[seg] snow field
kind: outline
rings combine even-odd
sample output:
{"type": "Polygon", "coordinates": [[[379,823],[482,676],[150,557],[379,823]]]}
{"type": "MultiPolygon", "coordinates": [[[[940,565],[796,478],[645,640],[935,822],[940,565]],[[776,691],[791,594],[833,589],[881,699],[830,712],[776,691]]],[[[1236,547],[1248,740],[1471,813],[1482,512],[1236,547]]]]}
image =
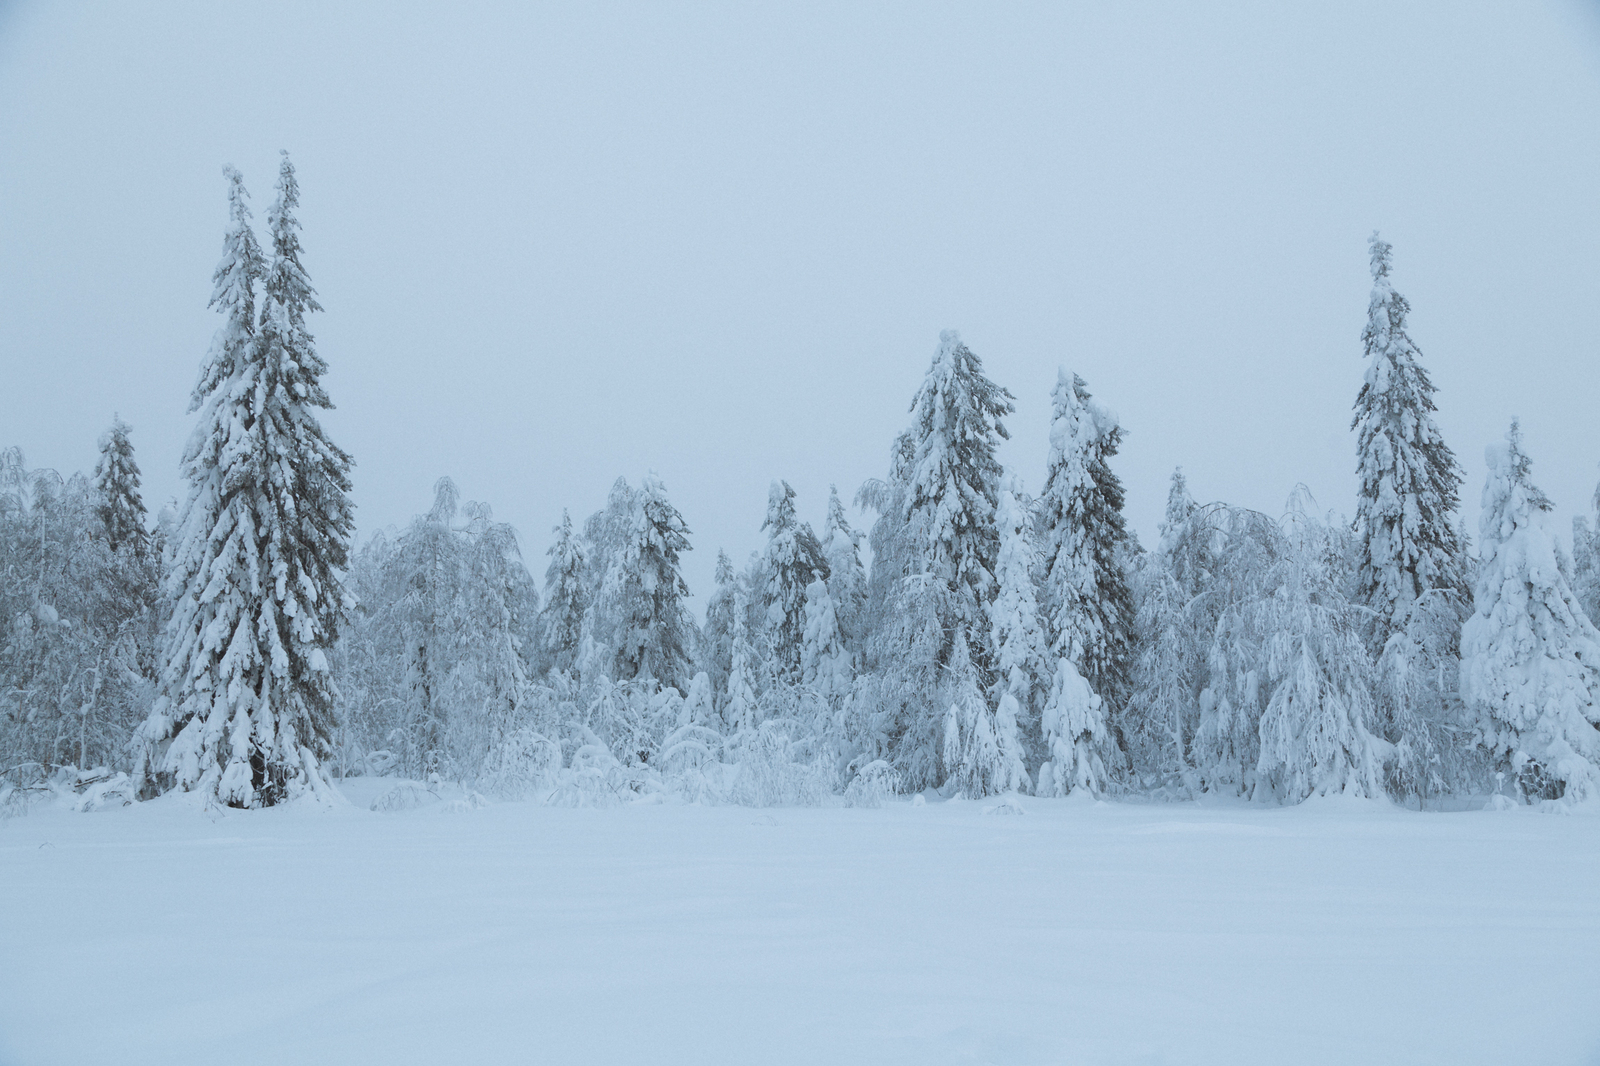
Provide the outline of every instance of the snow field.
{"type": "Polygon", "coordinates": [[[563,1063],[1424,1064],[1600,1062],[1600,817],[1507,813],[1415,814],[1374,802],[1319,799],[1277,810],[1233,804],[1129,805],[1021,798],[1024,817],[984,813],[999,801],[896,803],[882,809],[746,809],[662,805],[579,811],[513,803],[448,813],[441,804],[392,814],[364,809],[387,782],[348,781],[349,809],[285,808],[209,815],[184,795],[88,816],[47,809],[0,824],[0,1061],[10,1066],[62,1063],[563,1063]]]}

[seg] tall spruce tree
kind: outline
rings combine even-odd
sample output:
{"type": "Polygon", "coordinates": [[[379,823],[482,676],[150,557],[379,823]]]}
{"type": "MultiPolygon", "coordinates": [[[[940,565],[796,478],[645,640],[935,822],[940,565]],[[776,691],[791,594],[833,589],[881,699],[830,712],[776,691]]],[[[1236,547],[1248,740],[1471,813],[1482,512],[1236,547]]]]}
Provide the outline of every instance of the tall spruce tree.
{"type": "Polygon", "coordinates": [[[619,680],[651,678],[685,692],[692,674],[690,654],[697,641],[693,623],[682,602],[690,595],[679,569],[679,555],[690,549],[688,527],[667,496],[663,483],[653,472],[646,475],[638,492],[636,519],[620,558],[612,564],[622,566],[621,579],[612,586],[619,598],[616,615],[622,620],[616,651],[615,677],[619,680]]]}
{"type": "Polygon", "coordinates": [[[798,684],[802,674],[802,655],[806,626],[806,590],[813,581],[826,579],[829,573],[821,545],[809,525],[798,520],[794,503],[795,492],[785,480],[771,483],[766,517],[762,527],[768,534],[763,570],[766,585],[762,590],[762,605],[767,615],[767,631],[772,647],[773,668],[778,680],[798,684]]]}
{"type": "Polygon", "coordinates": [[[997,517],[1001,538],[997,570],[998,593],[990,608],[992,638],[995,646],[996,680],[996,733],[1000,749],[1019,764],[1025,763],[1023,736],[1038,738],[1040,712],[1052,670],[1037,599],[1035,580],[1038,558],[1033,543],[1033,514],[1014,478],[1001,489],[997,517]]]}
{"type": "Polygon", "coordinates": [[[1127,717],[1128,739],[1140,756],[1135,760],[1161,773],[1183,773],[1192,767],[1191,746],[1197,725],[1201,694],[1207,678],[1206,659],[1216,614],[1203,599],[1213,566],[1211,510],[1199,508],[1191,497],[1181,469],[1172,476],[1158,547],[1143,558],[1136,580],[1138,650],[1127,717]]]}
{"type": "Polygon", "coordinates": [[[134,457],[134,450],[129,437],[130,427],[118,417],[114,417],[111,427],[99,440],[100,456],[95,469],[94,484],[98,500],[96,511],[105,529],[107,540],[113,552],[119,552],[126,547],[140,554],[148,547],[149,535],[145,524],[146,510],[140,494],[140,471],[134,457]]]}
{"type": "Polygon", "coordinates": [[[326,369],[305,326],[305,314],[320,309],[300,260],[297,181],[285,153],[269,221],[273,257],[266,263],[253,237],[242,179],[230,167],[230,225],[211,303],[227,317],[204,364],[190,407],[201,412],[201,425],[184,453],[183,468],[190,487],[168,587],[174,606],[165,653],[164,691],[141,733],[151,743],[171,741],[156,767],[179,789],[200,791],[233,806],[269,805],[326,787],[321,761],[327,755],[333,723],[333,686],[327,658],[348,604],[339,577],[347,562],[352,521],[348,455],[327,438],[313,412],[332,406],[319,380],[326,369]],[[263,296],[258,320],[255,314],[255,284],[261,279],[263,296]]]}
{"type": "MultiPolygon", "coordinates": [[[[732,636],[735,620],[735,603],[738,581],[738,576],[725,550],[719,549],[714,572],[714,589],[707,603],[705,621],[701,629],[696,662],[700,669],[706,672],[714,693],[724,692],[731,665],[732,636]]],[[[741,616],[738,620],[742,626],[744,620],[741,616]]]]}
{"type": "Polygon", "coordinates": [[[867,598],[867,576],[861,560],[860,545],[863,536],[851,527],[836,487],[830,485],[827,525],[822,541],[823,554],[828,566],[827,588],[833,603],[842,638],[853,659],[860,659],[867,598]]]}
{"type": "Polygon", "coordinates": [[[1462,604],[1470,598],[1454,517],[1463,473],[1435,423],[1435,388],[1407,331],[1408,302],[1391,285],[1392,246],[1374,233],[1369,242],[1373,286],[1367,323],[1362,334],[1368,367],[1355,404],[1352,428],[1357,433],[1359,490],[1355,524],[1357,535],[1357,599],[1371,609],[1370,642],[1375,651],[1382,648],[1417,598],[1436,589],[1462,604]]]}
{"type": "Polygon", "coordinates": [[[1533,799],[1588,799],[1600,794],[1600,633],[1584,613],[1571,586],[1571,568],[1550,525],[1551,501],[1533,484],[1518,425],[1514,422],[1505,442],[1487,448],[1488,477],[1483,494],[1480,543],[1481,563],[1475,590],[1474,610],[1461,635],[1461,694],[1473,716],[1480,742],[1512,771],[1523,793],[1533,799]]]}
{"type": "Polygon", "coordinates": [[[589,598],[585,580],[585,555],[582,544],[576,535],[569,514],[564,510],[561,524],[554,529],[556,540],[547,551],[551,561],[546,572],[545,606],[540,618],[539,637],[542,665],[547,669],[570,672],[575,668],[582,634],[582,622],[589,598]]]}
{"type": "Polygon", "coordinates": [[[994,669],[987,608],[997,589],[994,573],[1000,546],[995,517],[1001,468],[996,452],[1000,440],[1009,436],[1001,419],[1014,410],[1011,394],[984,375],[981,361],[952,330],[946,330],[912,405],[914,425],[897,440],[890,479],[863,489],[863,498],[883,515],[874,527],[872,591],[875,630],[870,653],[893,696],[887,718],[873,727],[892,737],[893,758],[908,788],[918,789],[940,783],[945,773],[940,754],[947,683],[944,676],[957,630],[965,634],[980,693],[992,686],[994,669]]]}
{"type": "Polygon", "coordinates": [[[996,592],[995,570],[1000,540],[995,518],[1002,469],[996,454],[999,441],[1010,437],[1001,419],[1015,410],[1011,393],[984,375],[981,361],[961,340],[956,330],[942,331],[938,350],[912,405],[914,446],[906,515],[912,534],[916,570],[930,575],[948,593],[946,633],[939,661],[945,661],[957,626],[964,627],[980,678],[986,685],[992,672],[987,607],[996,592]]]}
{"type": "MultiPolygon", "coordinates": [[[[1044,561],[1043,599],[1050,650],[1058,665],[1043,720],[1052,749],[1067,755],[1084,751],[1087,740],[1109,735],[1124,750],[1117,723],[1129,690],[1135,608],[1122,560],[1129,541],[1122,512],[1125,492],[1107,461],[1116,454],[1122,431],[1111,411],[1093,400],[1082,379],[1061,369],[1054,392],[1046,482],[1039,501],[1044,561]],[[1082,725],[1078,738],[1058,732],[1069,722],[1091,719],[1090,702],[1082,698],[1076,681],[1081,678],[1100,699],[1100,712],[1107,715],[1103,728],[1082,725]],[[1069,674],[1059,669],[1062,660],[1073,666],[1069,674]]],[[[1071,782],[1100,782],[1098,775],[1055,767],[1050,779],[1061,789],[1071,782]]],[[[1101,764],[1112,758],[1109,750],[1097,752],[1101,764]]]]}

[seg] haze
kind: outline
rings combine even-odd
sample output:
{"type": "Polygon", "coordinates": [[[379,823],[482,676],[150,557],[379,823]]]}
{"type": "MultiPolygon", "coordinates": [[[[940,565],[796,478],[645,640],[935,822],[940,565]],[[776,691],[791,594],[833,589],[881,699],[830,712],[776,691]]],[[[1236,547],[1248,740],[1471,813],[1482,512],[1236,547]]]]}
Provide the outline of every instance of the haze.
{"type": "Polygon", "coordinates": [[[241,167],[263,220],[281,147],[291,150],[302,182],[306,263],[327,311],[312,321],[336,405],[329,431],[354,457],[360,536],[425,509],[442,474],[516,526],[534,572],[563,506],[581,520],[618,477],[658,470],[695,534],[684,572],[703,597],[719,545],[737,559],[758,547],[768,481],[786,477],[817,522],[831,481],[846,495],[880,474],[942,327],[956,327],[1018,401],[1003,459],[1035,489],[1043,473],[1050,386],[1064,364],[1121,414],[1128,433],[1118,464],[1134,529],[1151,543],[1173,466],[1183,464],[1195,494],[1276,512],[1299,481],[1329,510],[1353,512],[1355,457],[1348,422],[1361,371],[1370,231],[1395,243],[1396,279],[1440,394],[1439,423],[1467,469],[1466,514],[1475,524],[1485,445],[1521,416],[1536,479],[1567,517],[1588,511],[1596,480],[1600,248],[1600,17],[1592,3],[1507,4],[1143,5],[478,5],[470,12],[393,5],[0,5],[0,446],[21,445],[31,465],[88,470],[114,410],[132,424],[151,508],[183,491],[177,472],[190,386],[219,318],[205,308],[225,222],[224,162],[241,167]]]}

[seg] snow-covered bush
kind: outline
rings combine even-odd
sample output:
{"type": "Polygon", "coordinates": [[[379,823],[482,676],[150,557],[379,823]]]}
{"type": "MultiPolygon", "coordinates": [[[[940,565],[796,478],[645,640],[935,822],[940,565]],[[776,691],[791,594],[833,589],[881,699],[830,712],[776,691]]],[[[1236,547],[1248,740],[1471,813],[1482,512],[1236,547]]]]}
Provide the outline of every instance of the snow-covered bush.
{"type": "Polygon", "coordinates": [[[886,760],[874,760],[859,768],[851,779],[844,793],[845,806],[865,808],[878,808],[900,792],[900,775],[886,760]]]}
{"type": "Polygon", "coordinates": [[[815,753],[808,744],[793,737],[794,723],[783,719],[771,719],[740,738],[732,750],[739,768],[728,797],[732,803],[756,807],[789,806],[820,806],[832,795],[837,775],[830,760],[815,753]]]}

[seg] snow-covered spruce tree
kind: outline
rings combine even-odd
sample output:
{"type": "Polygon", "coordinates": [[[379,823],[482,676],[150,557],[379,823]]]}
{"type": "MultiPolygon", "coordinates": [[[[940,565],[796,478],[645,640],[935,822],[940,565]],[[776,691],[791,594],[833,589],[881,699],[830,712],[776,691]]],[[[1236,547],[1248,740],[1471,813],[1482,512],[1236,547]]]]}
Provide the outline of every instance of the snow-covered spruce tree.
{"type": "Polygon", "coordinates": [[[587,686],[603,678],[614,679],[615,654],[625,620],[618,612],[623,604],[622,585],[628,572],[623,560],[638,521],[639,494],[620,476],[609,490],[605,505],[585,520],[583,533],[586,567],[587,608],[582,622],[576,670],[587,686]]]}
{"type": "Polygon", "coordinates": [[[981,360],[962,343],[956,330],[943,331],[932,365],[912,404],[915,446],[906,515],[911,531],[915,571],[933,575],[949,592],[951,642],[956,624],[965,627],[969,645],[980,649],[974,659],[981,679],[990,670],[987,607],[996,592],[994,573],[1000,543],[995,513],[1002,470],[995,453],[1000,440],[1010,436],[1000,419],[1014,411],[1011,393],[983,375],[981,360]]]}
{"type": "Polygon", "coordinates": [[[1063,656],[1055,660],[1056,669],[1047,698],[1043,725],[1049,759],[1041,766],[1036,790],[1040,795],[1063,796],[1078,792],[1094,795],[1105,790],[1109,777],[1101,755],[1109,749],[1103,700],[1079,673],[1070,658],[1063,656]]]}
{"type": "Polygon", "coordinates": [[[952,643],[952,652],[947,668],[947,697],[949,704],[944,717],[942,755],[947,784],[953,784],[958,795],[973,799],[1019,789],[1026,784],[1027,778],[1015,736],[1015,719],[1008,716],[1009,738],[1000,735],[998,716],[989,708],[963,631],[958,631],[952,643]]]}
{"type": "Polygon", "coordinates": [[[707,603],[705,621],[700,633],[696,661],[700,669],[707,673],[714,695],[725,692],[731,664],[732,635],[735,622],[734,616],[738,577],[726,552],[719,549],[714,574],[714,589],[707,603]]]}
{"type": "Polygon", "coordinates": [[[696,643],[695,627],[683,603],[690,593],[679,571],[679,554],[690,549],[687,526],[667,495],[664,485],[654,473],[648,473],[640,487],[636,522],[622,553],[612,566],[622,568],[618,582],[607,581],[607,592],[618,599],[613,614],[623,622],[617,636],[614,676],[617,680],[652,679],[684,691],[693,672],[690,654],[696,643]]]}
{"type": "Polygon", "coordinates": [[[994,518],[1001,468],[995,453],[1000,439],[1008,436],[1001,419],[1013,410],[1010,393],[983,375],[981,360],[966,347],[954,330],[946,330],[911,408],[915,418],[889,481],[872,502],[900,508],[884,531],[886,556],[873,562],[878,614],[874,656],[892,695],[886,732],[893,738],[893,759],[908,789],[918,789],[939,783],[946,668],[957,629],[965,631],[981,691],[991,686],[994,671],[987,608],[996,591],[994,573],[1000,541],[994,518]]]}
{"type": "Polygon", "coordinates": [[[161,609],[160,588],[162,565],[161,545],[153,540],[146,524],[147,513],[140,492],[140,473],[129,436],[130,426],[115,417],[112,426],[100,441],[100,455],[93,482],[95,507],[111,557],[103,577],[112,598],[106,604],[110,614],[96,614],[116,634],[108,639],[119,649],[115,653],[118,668],[135,670],[142,682],[154,683],[159,675],[161,609]]]}
{"type": "Polygon", "coordinates": [[[142,552],[148,547],[149,535],[145,524],[146,510],[140,494],[140,473],[129,436],[130,427],[118,417],[114,417],[111,427],[99,440],[100,456],[95,469],[94,484],[99,501],[96,509],[113,553],[127,547],[136,552],[142,552]]]}
{"type": "Polygon", "coordinates": [[[1376,727],[1396,749],[1387,773],[1390,791],[1420,797],[1452,786],[1458,776],[1463,714],[1457,692],[1459,628],[1471,610],[1464,549],[1455,527],[1462,472],[1434,422],[1434,387],[1406,330],[1407,302],[1390,283],[1391,246],[1374,234],[1369,243],[1374,285],[1363,340],[1368,365],[1351,424],[1358,435],[1360,489],[1356,522],[1356,599],[1370,610],[1363,631],[1379,662],[1376,727]]]}
{"type": "Polygon", "coordinates": [[[801,681],[827,700],[835,701],[849,694],[854,680],[851,658],[838,625],[835,606],[825,582],[819,578],[806,587],[805,628],[801,659],[801,681]]]}
{"type": "Polygon", "coordinates": [[[799,683],[802,672],[802,651],[806,626],[806,589],[814,581],[827,579],[828,569],[821,546],[809,525],[797,519],[794,503],[795,492],[785,480],[771,483],[766,515],[762,528],[769,533],[764,558],[761,604],[767,615],[767,631],[772,647],[772,663],[777,680],[786,683],[799,683]]]}
{"type": "MultiPolygon", "coordinates": [[[[1061,369],[1054,392],[1046,482],[1038,503],[1042,539],[1045,627],[1056,666],[1042,721],[1053,764],[1049,778],[1058,792],[1081,782],[1098,789],[1106,783],[1098,775],[1055,761],[1084,751],[1085,743],[1116,736],[1117,718],[1126,700],[1132,656],[1133,599],[1120,557],[1128,538],[1121,510],[1125,496],[1120,482],[1107,462],[1116,452],[1121,433],[1114,414],[1091,398],[1082,379],[1061,369]],[[1107,714],[1106,722],[1087,724],[1088,703],[1080,697],[1074,679],[1081,677],[1100,700],[1096,713],[1107,714]],[[1082,729],[1078,735],[1063,733],[1067,728],[1082,729]],[[1070,672],[1060,669],[1063,659],[1071,665],[1070,672]]],[[[1097,765],[1124,765],[1123,745],[1113,740],[1112,747],[1095,752],[1097,765]]]]}
{"type": "Polygon", "coordinates": [[[1474,612],[1462,630],[1461,694],[1475,720],[1480,742],[1513,773],[1523,793],[1532,799],[1588,799],[1600,794],[1600,634],[1584,613],[1571,586],[1570,567],[1548,521],[1552,503],[1531,481],[1528,459],[1522,451],[1520,429],[1514,422],[1505,443],[1492,445],[1485,451],[1489,472],[1483,495],[1480,541],[1481,565],[1474,594],[1474,612]]]}
{"type": "Polygon", "coordinates": [[[306,313],[320,309],[300,261],[295,173],[285,154],[268,222],[273,258],[265,263],[251,231],[242,180],[229,168],[231,222],[211,301],[226,317],[201,372],[190,408],[201,412],[201,422],[185,450],[183,468],[190,487],[168,581],[174,612],[168,628],[162,695],[141,733],[152,745],[171,741],[153,769],[180,789],[199,791],[233,806],[261,806],[324,790],[326,779],[320,763],[330,746],[333,687],[326,658],[348,605],[339,577],[346,564],[352,521],[348,455],[328,440],[313,412],[332,406],[319,380],[326,368],[305,325],[306,313]],[[254,289],[259,278],[264,292],[257,326],[254,289]]]}
{"type": "Polygon", "coordinates": [[[1135,578],[1137,648],[1127,720],[1129,742],[1135,753],[1135,762],[1158,776],[1185,775],[1192,766],[1191,748],[1199,718],[1200,695],[1206,683],[1206,659],[1215,619],[1205,595],[1214,565],[1214,508],[1199,508],[1191,497],[1180,469],[1173,474],[1158,548],[1144,556],[1135,578]]]}
{"type": "MultiPolygon", "coordinates": [[[[1589,619],[1600,627],[1600,524],[1592,531],[1583,516],[1575,516],[1573,520],[1573,543],[1574,589],[1589,619]]],[[[1600,514],[1600,488],[1597,489],[1593,502],[1596,511],[1600,514]]]]}
{"type": "MultiPolygon", "coordinates": [[[[1009,480],[1000,493],[996,517],[1001,537],[996,576],[999,590],[990,606],[991,632],[995,647],[996,679],[996,740],[1008,763],[1026,764],[1024,736],[1039,737],[1038,720],[1050,679],[1051,665],[1037,601],[1034,575],[1039,561],[1033,543],[1033,517],[1014,478],[1009,480]]],[[[1025,778],[1007,787],[1027,787],[1025,778]]]]}
{"type": "Polygon", "coordinates": [[[585,582],[585,552],[565,509],[561,524],[554,529],[556,540],[547,551],[551,560],[545,575],[545,604],[539,620],[540,665],[546,670],[569,672],[575,670],[582,634],[582,622],[590,598],[585,582]]]}
{"type": "Polygon", "coordinates": [[[851,527],[836,487],[830,485],[827,525],[822,542],[823,555],[828,567],[827,587],[845,645],[854,660],[860,659],[867,598],[867,576],[861,561],[860,544],[863,536],[851,527]]]}
{"type": "Polygon", "coordinates": [[[1264,678],[1270,693],[1261,715],[1255,793],[1294,803],[1314,794],[1334,793],[1370,797],[1382,794],[1384,761],[1390,754],[1389,745],[1370,731],[1374,713],[1371,685],[1372,662],[1357,628],[1362,612],[1346,598],[1348,585],[1342,565],[1347,553],[1338,533],[1292,499],[1288,517],[1287,550],[1271,579],[1274,593],[1256,602],[1253,628],[1264,642],[1264,678]]]}
{"type": "Polygon", "coordinates": [[[748,607],[747,595],[741,587],[734,585],[729,635],[730,647],[730,663],[722,709],[723,730],[731,739],[748,735],[758,723],[759,710],[753,680],[755,669],[755,656],[748,635],[747,619],[748,607]]]}
{"type": "Polygon", "coordinates": [[[1398,621],[1416,598],[1435,590],[1464,601],[1469,597],[1454,521],[1463,476],[1453,453],[1445,444],[1434,420],[1434,387],[1405,326],[1410,304],[1390,285],[1391,246],[1374,234],[1369,241],[1373,282],[1368,319],[1362,335],[1368,365],[1355,405],[1352,428],[1357,433],[1359,490],[1355,525],[1357,536],[1356,598],[1372,610],[1371,645],[1376,652],[1398,627],[1398,621]]]}
{"type": "Polygon", "coordinates": [[[401,744],[402,769],[415,777],[450,770],[447,732],[452,718],[452,676],[462,655],[466,624],[458,591],[464,568],[463,545],[454,528],[459,508],[459,491],[450,477],[437,480],[433,505],[428,512],[415,518],[398,540],[392,561],[391,587],[397,591],[388,604],[394,631],[399,638],[402,658],[397,673],[403,680],[401,728],[391,736],[401,744]]]}

